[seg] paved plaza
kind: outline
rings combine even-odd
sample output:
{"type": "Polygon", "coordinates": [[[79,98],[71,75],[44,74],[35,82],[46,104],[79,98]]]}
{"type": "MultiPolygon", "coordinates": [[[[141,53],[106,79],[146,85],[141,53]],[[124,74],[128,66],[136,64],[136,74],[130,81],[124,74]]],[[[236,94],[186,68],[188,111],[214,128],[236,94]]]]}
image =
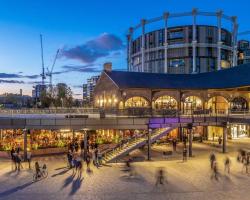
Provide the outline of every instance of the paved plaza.
{"type": "MultiPolygon", "coordinates": [[[[39,163],[47,163],[49,170],[49,174],[48,178],[37,182],[32,182],[33,171],[28,169],[25,163],[24,168],[20,173],[11,171],[11,163],[6,160],[1,160],[0,167],[0,199],[9,200],[19,199],[34,200],[46,199],[61,200],[67,199],[102,200],[132,200],[137,199],[141,200],[154,199],[169,199],[173,200],[188,199],[216,200],[223,199],[235,199],[248,200],[250,197],[250,176],[243,172],[242,165],[236,161],[236,151],[226,154],[231,157],[232,165],[232,170],[230,175],[225,173],[223,163],[226,156],[220,153],[221,149],[211,147],[207,145],[196,143],[194,146],[194,157],[183,163],[180,158],[180,148],[177,153],[173,155],[176,159],[162,160],[159,155],[157,160],[132,163],[135,173],[131,178],[126,171],[123,164],[115,164],[104,166],[99,169],[92,167],[92,173],[86,173],[86,166],[84,166],[84,171],[82,177],[78,175],[72,176],[72,170],[66,169],[66,157],[62,156],[47,157],[39,158],[39,163]],[[215,152],[217,156],[220,175],[218,181],[211,178],[211,174],[208,157],[211,151],[215,152]],[[156,180],[156,172],[159,168],[163,168],[165,172],[167,182],[163,185],[155,186],[156,180]]],[[[241,147],[249,147],[249,142],[240,142],[229,143],[229,151],[241,147]]],[[[161,147],[155,148],[159,151],[161,147]]]]}

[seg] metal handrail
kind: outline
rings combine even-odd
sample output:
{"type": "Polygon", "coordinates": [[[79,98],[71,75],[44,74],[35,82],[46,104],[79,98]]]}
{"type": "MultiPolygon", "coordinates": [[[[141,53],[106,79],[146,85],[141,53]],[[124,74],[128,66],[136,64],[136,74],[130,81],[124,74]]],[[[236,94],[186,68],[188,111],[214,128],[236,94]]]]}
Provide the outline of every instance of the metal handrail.
{"type": "Polygon", "coordinates": [[[246,109],[239,110],[229,109],[228,110],[222,109],[213,110],[207,109],[199,109],[195,110],[189,109],[182,110],[170,109],[153,109],[148,107],[146,108],[137,108],[115,109],[111,109],[105,108],[107,109],[93,108],[60,108],[38,109],[0,109],[0,114],[12,115],[29,114],[56,114],[54,115],[61,114],[76,114],[74,115],[83,114],[98,114],[103,113],[107,115],[117,116],[140,117],[162,116],[165,117],[176,117],[183,116],[206,117],[229,116],[233,116],[238,115],[248,117],[246,116],[250,116],[250,111],[246,109]]]}

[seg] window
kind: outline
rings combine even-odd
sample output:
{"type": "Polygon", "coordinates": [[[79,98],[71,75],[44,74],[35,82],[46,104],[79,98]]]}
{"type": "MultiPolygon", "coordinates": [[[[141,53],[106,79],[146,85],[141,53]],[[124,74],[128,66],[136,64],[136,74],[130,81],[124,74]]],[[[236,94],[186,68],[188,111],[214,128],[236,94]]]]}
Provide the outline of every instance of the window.
{"type": "Polygon", "coordinates": [[[172,110],[173,109],[177,109],[177,102],[173,97],[169,96],[162,96],[158,98],[157,98],[154,105],[155,105],[155,109],[168,109],[172,110]]]}
{"type": "Polygon", "coordinates": [[[159,46],[162,46],[164,42],[163,31],[161,30],[157,33],[159,33],[158,37],[159,36],[158,38],[159,42],[159,46]]]}
{"type": "Polygon", "coordinates": [[[148,107],[149,105],[147,100],[142,97],[140,97],[136,96],[138,97],[133,97],[128,99],[125,103],[125,107],[127,108],[132,107],[132,108],[135,107],[148,107]]]}
{"type": "Polygon", "coordinates": [[[179,39],[184,38],[184,34],[183,31],[173,31],[175,32],[170,32],[169,35],[169,39],[179,39]]]}
{"type": "Polygon", "coordinates": [[[170,67],[178,67],[185,66],[185,62],[184,59],[171,59],[170,62],[170,67]]]}
{"type": "Polygon", "coordinates": [[[234,111],[239,111],[248,110],[248,102],[242,97],[236,97],[236,99],[235,97],[231,103],[231,109],[234,111]]]}
{"type": "Polygon", "coordinates": [[[211,37],[207,37],[207,43],[211,44],[212,42],[213,44],[213,38],[211,37]]]}
{"type": "Polygon", "coordinates": [[[246,56],[250,56],[250,49],[246,49],[244,52],[245,57],[246,56]]]}
{"type": "Polygon", "coordinates": [[[221,35],[221,39],[222,41],[226,41],[226,32],[223,32],[222,30],[221,35]]]}

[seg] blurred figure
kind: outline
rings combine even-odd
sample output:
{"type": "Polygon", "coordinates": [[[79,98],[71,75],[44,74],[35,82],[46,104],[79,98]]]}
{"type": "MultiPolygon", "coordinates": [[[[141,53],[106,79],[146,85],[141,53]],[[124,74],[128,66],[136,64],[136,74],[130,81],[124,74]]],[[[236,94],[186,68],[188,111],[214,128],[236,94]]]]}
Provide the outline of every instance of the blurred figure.
{"type": "Polygon", "coordinates": [[[32,156],[31,151],[28,151],[27,154],[27,161],[29,165],[29,169],[31,169],[31,158],[32,156]]]}
{"type": "Polygon", "coordinates": [[[210,156],[210,165],[211,169],[213,169],[213,165],[216,160],[216,157],[214,153],[211,153],[210,156]]]}
{"type": "Polygon", "coordinates": [[[212,172],[211,179],[216,178],[214,179],[218,181],[218,169],[217,162],[215,161],[213,161],[212,172]]]}
{"type": "Polygon", "coordinates": [[[86,156],[87,172],[91,172],[90,166],[91,160],[90,152],[88,152],[86,156]]]}
{"type": "Polygon", "coordinates": [[[176,138],[173,138],[172,143],[173,147],[173,151],[176,152],[177,142],[176,138]]]}
{"type": "Polygon", "coordinates": [[[230,173],[231,161],[229,157],[228,156],[225,158],[224,165],[224,171],[228,173],[229,175],[230,173]]]}
{"type": "Polygon", "coordinates": [[[154,185],[158,186],[160,183],[160,185],[164,185],[164,182],[166,182],[165,177],[165,173],[163,169],[164,168],[160,168],[156,173],[156,184],[154,185]]]}
{"type": "Polygon", "coordinates": [[[67,154],[68,165],[70,169],[73,167],[72,164],[73,156],[70,150],[69,150],[67,154]]]}
{"type": "Polygon", "coordinates": [[[183,152],[183,162],[186,162],[187,160],[187,149],[188,148],[184,147],[183,152]]]}
{"type": "Polygon", "coordinates": [[[223,137],[219,136],[218,141],[219,145],[223,144],[222,143],[222,138],[223,137]]]}
{"type": "Polygon", "coordinates": [[[248,167],[250,163],[250,155],[246,155],[244,159],[243,160],[243,171],[245,167],[245,172],[248,173],[248,167]]]}

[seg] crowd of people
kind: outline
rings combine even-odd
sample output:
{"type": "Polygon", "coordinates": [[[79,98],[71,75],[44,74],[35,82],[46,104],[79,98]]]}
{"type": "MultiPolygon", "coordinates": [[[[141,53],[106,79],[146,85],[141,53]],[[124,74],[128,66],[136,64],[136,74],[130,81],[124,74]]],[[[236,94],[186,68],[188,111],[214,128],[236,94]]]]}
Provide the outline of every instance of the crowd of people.
{"type": "Polygon", "coordinates": [[[82,174],[83,164],[86,163],[86,168],[87,172],[91,173],[92,171],[90,167],[91,161],[92,161],[94,166],[97,168],[99,168],[102,164],[102,155],[98,148],[98,146],[97,144],[93,145],[87,145],[87,148],[84,148],[84,143],[83,141],[80,145],[75,141],[73,141],[73,142],[69,144],[69,148],[67,154],[68,167],[71,169],[73,169],[73,173],[77,173],[81,175],[82,174]]]}
{"type": "Polygon", "coordinates": [[[20,153],[21,150],[19,146],[18,147],[14,148],[16,149],[12,148],[10,153],[12,162],[13,163],[12,168],[13,169],[16,171],[20,171],[21,168],[23,168],[22,163],[22,157],[20,153]]]}
{"type": "MultiPolygon", "coordinates": [[[[242,173],[244,173],[244,171],[247,175],[249,173],[250,159],[250,154],[248,153],[244,150],[240,149],[237,157],[237,161],[242,164],[242,173]]],[[[212,171],[211,179],[219,180],[218,179],[219,175],[217,159],[214,153],[211,153],[210,156],[210,167],[212,171]]],[[[231,170],[231,166],[232,164],[231,159],[227,156],[226,155],[224,162],[224,169],[225,173],[230,174],[231,170]]]]}

